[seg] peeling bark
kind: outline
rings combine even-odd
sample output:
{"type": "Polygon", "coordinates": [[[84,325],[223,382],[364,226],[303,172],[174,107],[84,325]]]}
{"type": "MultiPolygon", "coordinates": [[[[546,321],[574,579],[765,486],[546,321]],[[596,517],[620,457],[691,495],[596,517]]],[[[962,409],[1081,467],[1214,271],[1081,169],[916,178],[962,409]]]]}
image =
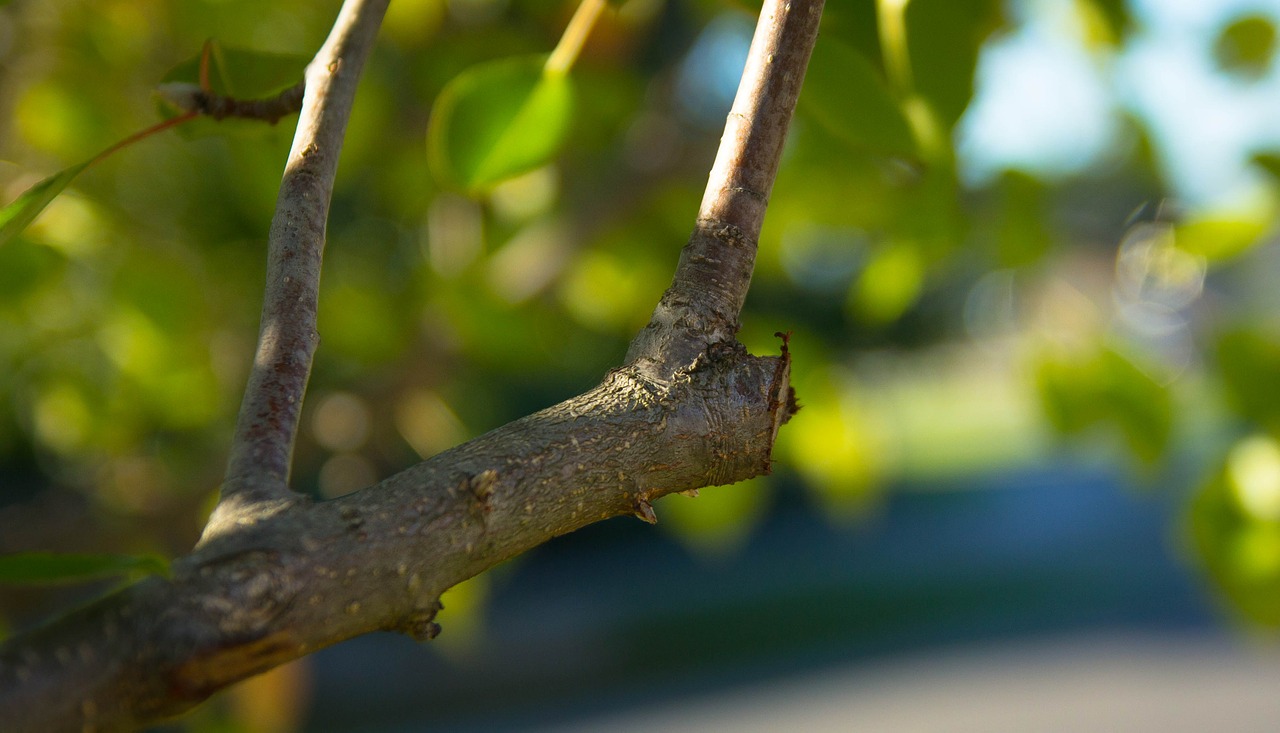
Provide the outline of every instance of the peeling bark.
{"type": "MultiPolygon", "coordinates": [[[[753,357],[733,338],[754,261],[756,239],[792,109],[816,33],[822,0],[766,1],[744,78],[694,235],[683,252],[673,283],[623,364],[590,391],[481,436],[354,494],[318,504],[288,492],[285,483],[298,412],[315,343],[314,302],[329,189],[316,176],[331,175],[346,118],[310,128],[324,113],[302,114],[273,232],[262,342],[237,433],[222,502],[193,553],[175,562],[172,578],[150,578],[0,646],[0,723],[6,731],[125,731],[177,715],[229,684],[345,639],[376,630],[396,630],[427,640],[440,631],[433,621],[443,590],[553,537],[618,514],[656,522],[652,502],[665,494],[730,483],[767,473],[778,428],[796,411],[785,335],[780,356],[753,357]],[[318,198],[323,206],[290,208],[318,198]]],[[[350,0],[327,47],[340,59],[315,71],[344,78],[345,91],[328,97],[326,81],[307,78],[308,105],[348,105],[359,66],[342,54],[365,53],[372,38],[365,14],[381,16],[387,0],[350,0]],[[332,41],[343,27],[364,29],[354,46],[332,41]]]]}

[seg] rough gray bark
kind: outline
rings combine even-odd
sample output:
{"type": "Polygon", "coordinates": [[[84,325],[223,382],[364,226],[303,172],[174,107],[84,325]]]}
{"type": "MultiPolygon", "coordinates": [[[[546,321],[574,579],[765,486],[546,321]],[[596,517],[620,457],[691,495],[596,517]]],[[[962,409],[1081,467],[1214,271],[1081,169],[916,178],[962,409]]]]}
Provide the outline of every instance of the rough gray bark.
{"type": "MultiPolygon", "coordinates": [[[[755,244],[786,130],[817,30],[823,0],[766,1],[747,68],[694,234],[682,254],[673,283],[620,367],[589,391],[429,459],[363,491],[328,502],[312,503],[286,490],[288,459],[314,343],[314,295],[332,167],[343,126],[307,130],[305,107],[297,139],[312,135],[324,154],[295,145],[274,230],[262,342],[221,505],[194,552],[176,561],[172,578],[150,578],[0,647],[0,723],[6,731],[126,730],[175,715],[235,681],[345,639],[377,629],[394,629],[428,640],[439,631],[433,621],[443,590],[545,540],[607,517],[629,513],[654,522],[652,500],[668,493],[728,483],[767,473],[777,429],[791,416],[788,354],[751,357],[734,338],[754,259],[755,244]],[[290,207],[323,196],[320,207],[292,213],[290,207]],[[308,168],[319,154],[328,179],[308,168]],[[301,305],[276,302],[300,296],[301,305]]],[[[358,63],[343,56],[372,40],[365,13],[380,15],[387,0],[350,0],[335,28],[363,28],[360,43],[326,45],[340,60],[322,67],[342,81],[326,103],[323,82],[308,75],[307,96],[322,118],[331,103],[348,111],[358,63]]]]}

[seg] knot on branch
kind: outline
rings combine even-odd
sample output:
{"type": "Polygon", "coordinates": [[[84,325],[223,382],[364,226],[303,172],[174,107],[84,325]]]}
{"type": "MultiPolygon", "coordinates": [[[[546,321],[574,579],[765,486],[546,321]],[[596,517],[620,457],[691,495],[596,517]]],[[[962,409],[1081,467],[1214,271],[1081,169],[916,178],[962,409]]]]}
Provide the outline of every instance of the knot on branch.
{"type": "Polygon", "coordinates": [[[437,637],[441,631],[441,626],[434,620],[439,611],[443,609],[443,605],[437,598],[424,605],[399,624],[390,630],[397,631],[407,635],[419,642],[427,642],[437,637]]]}
{"type": "Polygon", "coordinates": [[[289,570],[289,562],[279,551],[252,550],[208,560],[189,570],[207,590],[203,593],[193,596],[188,610],[193,620],[201,619],[217,630],[219,636],[241,640],[259,637],[278,615],[293,602],[301,584],[289,570]]]}

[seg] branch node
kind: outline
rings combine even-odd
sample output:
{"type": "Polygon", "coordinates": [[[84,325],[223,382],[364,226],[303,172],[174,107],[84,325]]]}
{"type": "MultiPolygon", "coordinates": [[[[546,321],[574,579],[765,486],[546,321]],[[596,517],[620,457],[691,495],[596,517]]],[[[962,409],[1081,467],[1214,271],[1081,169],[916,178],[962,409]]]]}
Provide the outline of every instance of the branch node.
{"type": "Polygon", "coordinates": [[[642,498],[638,498],[634,504],[633,511],[635,517],[652,525],[656,525],[658,520],[652,505],[648,499],[642,498]]]}
{"type": "Polygon", "coordinates": [[[487,513],[492,510],[491,501],[498,476],[497,470],[492,469],[486,469],[479,474],[469,477],[467,481],[467,487],[479,504],[482,512],[487,513]]]}

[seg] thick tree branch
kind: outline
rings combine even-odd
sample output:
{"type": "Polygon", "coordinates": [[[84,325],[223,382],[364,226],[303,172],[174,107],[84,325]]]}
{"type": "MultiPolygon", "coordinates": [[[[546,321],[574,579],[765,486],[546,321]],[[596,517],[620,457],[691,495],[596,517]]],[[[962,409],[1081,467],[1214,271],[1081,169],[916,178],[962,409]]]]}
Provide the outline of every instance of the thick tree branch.
{"type": "Polygon", "coordinates": [[[701,353],[709,344],[733,341],[739,327],[738,318],[750,284],[759,234],[789,125],[818,32],[824,2],[820,1],[764,2],[739,86],[701,204],[695,230],[683,250],[673,282],[655,310],[651,321],[632,343],[625,362],[636,365],[650,378],[667,380],[701,353]]]}
{"type": "MultiPolygon", "coordinates": [[[[224,503],[241,500],[213,524],[192,554],[175,562],[173,578],[151,578],[0,646],[0,721],[6,731],[124,731],[170,717],[236,681],[347,638],[378,629],[395,629],[426,640],[439,632],[433,621],[443,590],[559,534],[611,516],[631,514],[653,521],[653,500],[668,493],[733,482],[769,472],[775,434],[791,414],[788,354],[753,357],[732,337],[750,274],[760,219],[820,12],[821,0],[767,0],[749,66],[744,86],[758,89],[746,118],[731,117],[725,143],[696,232],[684,251],[674,283],[624,365],[586,393],[451,449],[361,492],[320,504],[288,499],[284,487],[288,454],[314,341],[312,330],[289,342],[276,318],[314,328],[314,287],[301,293],[290,279],[303,275],[314,285],[323,231],[322,199],[326,200],[334,156],[340,135],[303,112],[316,149],[295,151],[282,193],[282,211],[272,235],[289,245],[274,253],[267,298],[311,298],[308,305],[266,306],[259,368],[267,371],[263,415],[249,408],[249,427],[237,436],[244,471],[230,475],[224,503]],[[761,119],[775,128],[757,138],[739,119],[761,119]],[[761,154],[739,148],[758,144],[769,148],[761,154]],[[271,453],[257,453],[258,440],[267,440],[271,453]],[[277,259],[307,258],[304,270],[295,263],[277,259]]],[[[354,85],[350,67],[328,66],[327,84],[354,85]]],[[[379,15],[386,2],[355,2],[344,9],[343,18],[376,5],[379,15]]],[[[326,88],[308,77],[308,98],[322,105],[326,88]]]]}
{"type": "Polygon", "coordinates": [[[261,510],[263,504],[286,505],[297,497],[288,489],[289,468],[304,395],[318,339],[316,320],[320,273],[328,212],[338,159],[361,70],[372,47],[389,0],[346,0],[328,39],[307,68],[303,105],[270,230],[265,293],[258,346],[233,439],[220,503],[205,533],[207,537],[261,510]]]}

